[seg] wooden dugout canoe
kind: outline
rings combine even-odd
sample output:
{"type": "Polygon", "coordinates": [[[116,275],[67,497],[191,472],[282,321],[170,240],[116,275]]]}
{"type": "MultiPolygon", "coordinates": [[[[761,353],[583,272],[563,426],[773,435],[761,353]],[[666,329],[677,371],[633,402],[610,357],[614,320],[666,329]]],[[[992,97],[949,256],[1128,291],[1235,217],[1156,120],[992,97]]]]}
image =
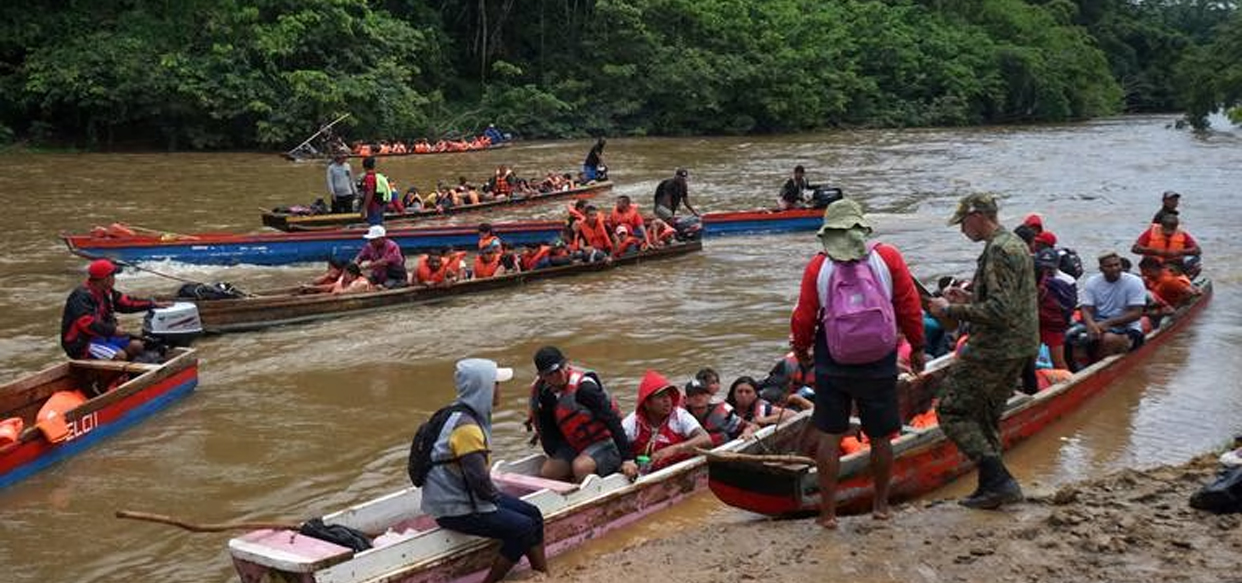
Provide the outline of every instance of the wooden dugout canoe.
{"type": "MultiPolygon", "coordinates": [[[[420,221],[431,220],[466,213],[491,211],[519,206],[536,204],[565,199],[580,199],[594,197],[611,191],[614,183],[605,181],[586,185],[572,189],[533,194],[523,197],[485,201],[479,203],[452,207],[441,211],[420,209],[403,213],[385,213],[385,222],[387,226],[409,225],[420,221]]],[[[341,228],[365,223],[358,213],[346,213],[311,215],[301,215],[272,211],[262,213],[262,225],[283,231],[297,231],[341,228]]]]}
{"type": "MultiPolygon", "coordinates": [[[[1211,281],[1198,282],[1204,295],[1163,320],[1160,327],[1148,334],[1144,345],[1131,353],[1107,358],[1077,372],[1068,380],[1032,395],[1018,393],[1010,398],[1002,420],[1002,438],[1006,449],[1033,435],[1058,419],[1074,411],[1088,399],[1106,390],[1111,384],[1148,358],[1207,305],[1212,293],[1211,281]]],[[[750,460],[709,458],[709,487],[717,498],[729,505],[769,516],[797,516],[819,512],[820,498],[816,468],[750,460]]],[[[940,487],[971,470],[973,465],[944,434],[938,425],[921,429],[907,428],[893,441],[894,457],[891,500],[898,501],[914,498],[940,487]]],[[[842,457],[837,494],[838,511],[842,513],[861,512],[869,510],[873,491],[869,468],[869,452],[865,450],[842,457]]],[[[898,389],[907,403],[929,403],[953,362],[951,357],[943,357],[929,364],[926,371],[916,379],[902,379],[898,389]]],[[[807,451],[808,443],[801,440],[804,425],[810,419],[801,419],[784,427],[774,439],[776,451],[807,451]]],[[[903,420],[922,411],[917,408],[903,407],[903,420]]],[[[741,453],[762,454],[753,444],[742,449],[741,453]]]]}
{"type": "Polygon", "coordinates": [[[59,364],[29,376],[0,386],[0,419],[21,418],[25,428],[15,441],[0,446],[0,487],[14,483],[61,460],[84,450],[107,437],[143,420],[194,389],[197,384],[197,358],[193,349],[173,348],[163,364],[143,364],[113,361],[73,360],[59,364]],[[63,417],[68,430],[60,440],[53,442],[40,430],[36,416],[54,392],[79,390],[89,398],[82,404],[65,412],[63,417]]]}
{"type": "Polygon", "coordinates": [[[385,309],[436,299],[516,286],[538,280],[597,272],[674,257],[702,250],[702,240],[693,240],[618,258],[610,262],[579,263],[481,279],[473,279],[441,287],[410,287],[372,292],[341,295],[317,294],[300,294],[293,288],[256,293],[255,297],[215,300],[196,300],[204,331],[210,333],[237,332],[348,315],[353,313],[385,309]]]}
{"type": "MultiPolygon", "coordinates": [[[[105,257],[128,262],[165,261],[210,265],[233,265],[237,264],[280,265],[308,262],[325,261],[330,257],[351,260],[362,247],[365,229],[336,229],[320,231],[296,232],[273,232],[257,234],[211,233],[190,235],[168,234],[164,236],[98,237],[87,235],[62,234],[61,238],[72,253],[89,258],[105,257]]],[[[769,233],[815,230],[822,224],[822,209],[802,209],[785,211],[761,210],[707,213],[702,216],[703,235],[710,236],[769,233]]],[[[407,252],[453,247],[459,249],[474,248],[478,238],[477,225],[445,225],[432,227],[410,227],[394,226],[388,229],[388,236],[407,252]]],[[[564,223],[556,221],[493,222],[493,231],[509,244],[547,243],[559,238],[564,223]]]]}

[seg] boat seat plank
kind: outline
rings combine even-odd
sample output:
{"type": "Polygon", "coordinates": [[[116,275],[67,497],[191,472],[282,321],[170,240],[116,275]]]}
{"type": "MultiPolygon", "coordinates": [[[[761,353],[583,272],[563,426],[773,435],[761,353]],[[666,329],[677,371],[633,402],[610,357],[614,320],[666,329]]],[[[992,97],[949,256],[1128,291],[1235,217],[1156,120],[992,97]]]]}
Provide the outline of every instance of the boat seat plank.
{"type": "Polygon", "coordinates": [[[157,364],[139,363],[125,361],[109,360],[76,360],[70,360],[71,365],[77,367],[88,368],[100,370],[110,370],[124,372],[137,372],[142,373],[160,369],[161,365],[157,364]]]}
{"type": "Polygon", "coordinates": [[[502,485],[512,486],[530,492],[546,489],[562,494],[567,494],[578,489],[579,485],[561,481],[548,479],[537,476],[505,472],[494,472],[492,474],[492,479],[502,485]]]}
{"type": "Polygon", "coordinates": [[[233,554],[246,560],[280,570],[298,573],[311,573],[346,560],[353,556],[353,551],[349,548],[287,530],[269,530],[255,531],[231,540],[229,545],[233,554]]]}

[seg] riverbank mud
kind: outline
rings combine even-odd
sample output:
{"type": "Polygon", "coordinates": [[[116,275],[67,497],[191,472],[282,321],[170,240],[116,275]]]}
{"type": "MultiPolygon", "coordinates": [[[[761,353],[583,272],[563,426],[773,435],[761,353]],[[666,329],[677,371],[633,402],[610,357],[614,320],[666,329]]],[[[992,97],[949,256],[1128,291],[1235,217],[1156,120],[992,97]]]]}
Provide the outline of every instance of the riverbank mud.
{"type": "Polygon", "coordinates": [[[875,521],[868,516],[844,517],[838,531],[824,531],[811,520],[714,520],[691,532],[672,532],[578,564],[555,565],[552,577],[535,577],[542,581],[675,581],[682,583],[733,581],[889,581],[907,583],[964,582],[1205,582],[1242,581],[1242,515],[1218,516],[1189,508],[1188,498],[1220,470],[1215,457],[1204,455],[1183,465],[1121,471],[1095,479],[1042,490],[1036,485],[1028,486],[1027,501],[997,512],[966,510],[950,499],[899,505],[891,521],[875,521]]]}

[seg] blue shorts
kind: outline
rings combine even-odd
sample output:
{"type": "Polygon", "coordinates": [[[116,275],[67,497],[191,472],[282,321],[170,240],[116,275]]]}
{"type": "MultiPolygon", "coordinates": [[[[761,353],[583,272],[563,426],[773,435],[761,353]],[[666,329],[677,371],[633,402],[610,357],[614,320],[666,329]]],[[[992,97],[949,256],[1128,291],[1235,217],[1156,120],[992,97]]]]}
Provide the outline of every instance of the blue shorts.
{"type": "Polygon", "coordinates": [[[380,208],[367,213],[367,224],[373,226],[382,225],[384,220],[384,208],[380,208]]]}
{"type": "Polygon", "coordinates": [[[112,337],[99,338],[91,341],[88,345],[87,352],[90,359],[111,360],[115,358],[116,354],[125,350],[131,342],[131,338],[127,336],[116,336],[112,337]]]}

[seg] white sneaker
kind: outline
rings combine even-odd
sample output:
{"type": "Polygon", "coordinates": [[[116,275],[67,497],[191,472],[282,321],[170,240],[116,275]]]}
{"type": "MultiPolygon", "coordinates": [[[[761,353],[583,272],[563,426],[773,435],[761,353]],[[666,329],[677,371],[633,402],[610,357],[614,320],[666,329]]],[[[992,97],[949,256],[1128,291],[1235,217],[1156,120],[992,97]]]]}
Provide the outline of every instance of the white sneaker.
{"type": "Polygon", "coordinates": [[[1242,448],[1238,448],[1227,452],[1221,455],[1219,459],[1220,463],[1228,467],[1238,467],[1242,466],[1242,448]]]}

